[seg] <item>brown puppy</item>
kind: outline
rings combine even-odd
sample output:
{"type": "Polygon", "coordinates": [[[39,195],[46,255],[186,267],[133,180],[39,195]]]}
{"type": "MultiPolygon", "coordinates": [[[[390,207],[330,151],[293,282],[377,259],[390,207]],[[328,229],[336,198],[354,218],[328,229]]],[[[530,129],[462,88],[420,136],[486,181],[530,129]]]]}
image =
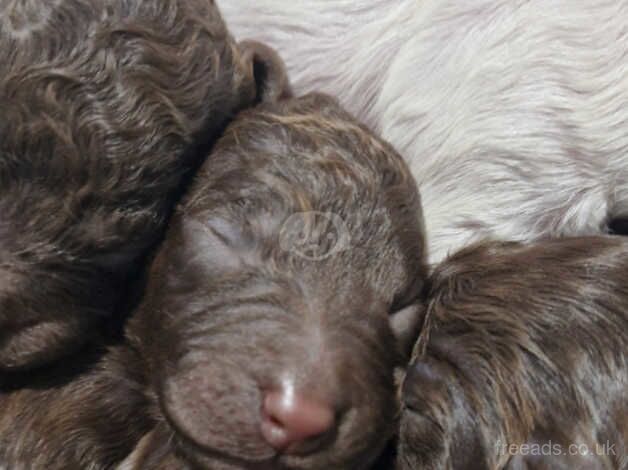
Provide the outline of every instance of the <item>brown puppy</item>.
{"type": "Polygon", "coordinates": [[[227,129],[171,219],[169,229],[150,270],[146,296],[127,326],[128,344],[108,352],[97,366],[62,384],[45,384],[34,390],[7,391],[0,404],[6,419],[0,422],[0,466],[28,465],[32,468],[103,468],[122,459],[143,433],[148,433],[122,468],[173,468],[227,469],[367,469],[393,432],[396,410],[393,369],[405,363],[416,334],[418,311],[414,304],[422,289],[425,274],[419,194],[406,166],[390,146],[370,134],[329,97],[313,95],[245,112],[227,129]]]}
{"type": "Polygon", "coordinates": [[[37,366],[68,352],[88,337],[88,330],[98,320],[109,315],[119,301],[126,282],[160,234],[185,177],[201,161],[198,149],[212,142],[217,132],[235,111],[258,100],[277,98],[286,84],[279,59],[270,50],[252,42],[236,46],[211,0],[31,0],[0,2],[0,248],[0,370],[37,366]]]}
{"type": "Polygon", "coordinates": [[[402,390],[403,407],[400,432],[399,469],[562,469],[567,470],[628,469],[628,240],[611,236],[548,241],[529,246],[512,243],[490,243],[463,250],[439,266],[431,278],[425,328],[415,350],[416,357],[409,369],[402,390]]]}

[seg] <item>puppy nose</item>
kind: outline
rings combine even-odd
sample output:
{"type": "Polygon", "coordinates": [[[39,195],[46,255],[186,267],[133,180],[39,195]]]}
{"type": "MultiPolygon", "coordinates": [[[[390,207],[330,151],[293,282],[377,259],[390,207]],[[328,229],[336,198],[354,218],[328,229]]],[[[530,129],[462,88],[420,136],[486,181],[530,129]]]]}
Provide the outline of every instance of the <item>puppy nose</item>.
{"type": "Polygon", "coordinates": [[[261,428],[262,434],[268,443],[277,450],[289,453],[294,446],[307,440],[321,435],[333,428],[335,424],[335,413],[332,407],[324,402],[304,396],[289,388],[281,390],[268,392],[264,398],[262,414],[262,424],[261,428]]]}

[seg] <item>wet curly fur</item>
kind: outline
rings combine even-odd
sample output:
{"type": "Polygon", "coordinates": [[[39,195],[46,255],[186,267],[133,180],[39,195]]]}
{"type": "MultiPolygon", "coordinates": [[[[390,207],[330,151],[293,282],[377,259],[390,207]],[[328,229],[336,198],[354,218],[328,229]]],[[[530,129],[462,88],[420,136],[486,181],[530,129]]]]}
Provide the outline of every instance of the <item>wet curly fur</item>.
{"type": "Polygon", "coordinates": [[[607,236],[546,241],[528,246],[515,243],[486,243],[463,250],[441,264],[428,282],[426,322],[402,388],[403,407],[400,430],[399,469],[451,469],[622,470],[628,467],[628,243],[625,238],[607,236]]]}
{"type": "Polygon", "coordinates": [[[232,40],[213,2],[202,0],[54,0],[1,0],[0,5],[0,263],[0,370],[38,366],[67,353],[89,338],[89,329],[118,307],[127,284],[162,231],[185,177],[195,168],[220,129],[237,110],[261,98],[263,83],[256,88],[256,70],[272,77],[275,72],[262,61],[269,51],[252,43],[239,47],[232,40]]]}
{"type": "Polygon", "coordinates": [[[85,365],[77,374],[45,371],[46,377],[31,387],[5,387],[0,399],[0,434],[5,440],[0,449],[0,466],[57,469],[73,468],[110,469],[137,445],[121,468],[292,469],[367,469],[394,431],[396,409],[393,369],[405,363],[418,328],[417,303],[425,276],[419,196],[407,166],[391,147],[368,132],[329,97],[314,94],[243,112],[229,127],[195,177],[185,197],[173,215],[168,230],[149,271],[146,294],[127,324],[125,344],[112,346],[101,358],[75,359],[85,365]],[[290,379],[295,388],[333,404],[339,425],[322,441],[308,444],[295,455],[275,451],[260,435],[260,391],[290,379]]]}

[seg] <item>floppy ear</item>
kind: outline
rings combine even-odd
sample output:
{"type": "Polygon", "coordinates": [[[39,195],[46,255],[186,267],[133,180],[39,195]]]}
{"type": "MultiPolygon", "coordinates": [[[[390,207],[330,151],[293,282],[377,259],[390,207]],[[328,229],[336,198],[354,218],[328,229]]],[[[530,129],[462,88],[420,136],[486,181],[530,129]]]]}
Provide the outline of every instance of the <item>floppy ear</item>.
{"type": "Polygon", "coordinates": [[[2,326],[2,332],[0,336],[0,370],[7,371],[15,371],[33,369],[65,355],[77,349],[90,338],[92,326],[89,315],[80,315],[81,312],[74,312],[64,315],[60,315],[56,318],[44,318],[35,320],[32,324],[17,324],[10,327],[2,326]]]}
{"type": "Polygon", "coordinates": [[[412,351],[419,337],[424,322],[426,311],[423,292],[425,287],[425,274],[421,263],[421,270],[413,277],[413,281],[403,292],[399,293],[393,301],[392,311],[389,315],[389,321],[394,336],[396,340],[397,348],[404,358],[409,359],[412,351]]]}
{"type": "Polygon", "coordinates": [[[99,311],[109,311],[113,306],[111,290],[106,288],[95,290],[89,288],[92,274],[78,271],[60,271],[31,269],[25,268],[23,272],[13,272],[0,266],[0,371],[14,371],[32,369],[53,361],[79,348],[92,336],[94,328],[99,320],[99,311]],[[73,292],[74,298],[67,294],[63,297],[58,296],[59,292],[73,292]],[[51,302],[50,298],[56,298],[59,302],[51,302]],[[90,297],[85,300],[86,292],[90,297]]]}
{"type": "Polygon", "coordinates": [[[252,68],[254,78],[256,83],[257,95],[257,101],[263,103],[271,103],[283,99],[292,98],[292,91],[283,61],[273,49],[259,42],[250,40],[246,40],[239,43],[239,47],[243,54],[243,60],[250,63],[252,68]]]}
{"type": "Polygon", "coordinates": [[[412,304],[390,314],[389,319],[391,328],[395,337],[398,348],[405,358],[409,358],[414,345],[418,337],[423,322],[424,314],[424,306],[421,304],[412,304]]]}

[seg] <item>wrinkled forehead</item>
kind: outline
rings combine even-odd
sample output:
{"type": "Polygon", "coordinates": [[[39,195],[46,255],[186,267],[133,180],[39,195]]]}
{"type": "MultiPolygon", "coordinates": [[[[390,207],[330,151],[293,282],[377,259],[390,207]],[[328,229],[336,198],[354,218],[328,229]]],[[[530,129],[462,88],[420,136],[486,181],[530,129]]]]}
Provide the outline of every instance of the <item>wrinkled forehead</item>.
{"type": "Polygon", "coordinates": [[[204,296],[214,298],[240,297],[265,298],[270,302],[297,311],[307,310],[320,312],[345,310],[358,311],[387,310],[399,293],[407,289],[412,276],[400,250],[393,242],[377,250],[363,239],[357,238],[352,222],[332,213],[293,213],[279,218],[268,215],[257,220],[235,222],[219,218],[180,217],[174,221],[159,263],[160,274],[167,283],[162,288],[164,294],[180,292],[186,297],[204,296]]]}
{"type": "Polygon", "coordinates": [[[389,147],[369,134],[331,100],[322,96],[311,95],[243,114],[231,125],[200,172],[173,224],[177,227],[169,235],[170,257],[179,260],[176,272],[202,271],[212,278],[212,283],[234,282],[247,276],[287,280],[316,291],[316,299],[335,293],[361,292],[363,298],[374,296],[390,302],[422,266],[422,240],[419,199],[414,182],[401,158],[389,147]]]}

